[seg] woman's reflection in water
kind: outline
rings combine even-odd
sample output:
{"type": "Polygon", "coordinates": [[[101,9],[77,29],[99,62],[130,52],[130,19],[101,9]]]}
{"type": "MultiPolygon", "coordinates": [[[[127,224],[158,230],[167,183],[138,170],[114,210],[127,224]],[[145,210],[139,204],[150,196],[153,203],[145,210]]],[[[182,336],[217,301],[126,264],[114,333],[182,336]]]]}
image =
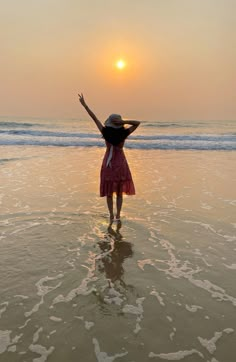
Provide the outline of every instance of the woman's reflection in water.
{"type": "Polygon", "coordinates": [[[126,285],[123,279],[124,275],[124,270],[123,263],[125,259],[132,257],[133,254],[132,245],[131,243],[123,240],[122,241],[123,237],[120,232],[122,225],[121,220],[117,224],[116,229],[113,229],[111,225],[108,227],[107,232],[104,239],[98,243],[101,250],[102,251],[99,266],[98,264],[98,269],[100,272],[104,272],[107,279],[109,283],[109,287],[115,286],[124,290],[125,289],[133,290],[133,287],[129,285],[126,285]]]}

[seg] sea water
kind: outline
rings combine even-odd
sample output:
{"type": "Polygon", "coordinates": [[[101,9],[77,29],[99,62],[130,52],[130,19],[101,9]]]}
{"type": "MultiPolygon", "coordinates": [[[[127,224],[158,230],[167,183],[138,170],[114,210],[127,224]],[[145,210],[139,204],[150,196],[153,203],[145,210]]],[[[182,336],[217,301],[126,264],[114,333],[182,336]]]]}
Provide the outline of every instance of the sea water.
{"type": "MultiPolygon", "coordinates": [[[[154,122],[142,121],[142,125],[139,132],[130,136],[126,147],[133,149],[165,149],[184,150],[188,149],[195,150],[236,150],[236,121],[194,121],[164,122],[158,121],[154,122]]],[[[82,120],[56,120],[19,118],[14,120],[0,117],[0,145],[23,145],[46,146],[58,146],[65,147],[69,146],[80,147],[103,147],[104,143],[97,131],[95,125],[90,122],[82,120]]]]}
{"type": "Polygon", "coordinates": [[[0,124],[0,247],[0,362],[46,361],[125,362],[180,360],[191,362],[205,361],[214,362],[234,362],[236,353],[235,340],[236,318],[235,256],[236,252],[236,193],[235,189],[236,131],[235,122],[218,121],[144,122],[127,141],[125,151],[133,175],[137,196],[124,198],[121,223],[109,226],[105,200],[99,197],[99,172],[104,150],[104,142],[92,122],[81,120],[10,119],[2,118],[0,124]]]}

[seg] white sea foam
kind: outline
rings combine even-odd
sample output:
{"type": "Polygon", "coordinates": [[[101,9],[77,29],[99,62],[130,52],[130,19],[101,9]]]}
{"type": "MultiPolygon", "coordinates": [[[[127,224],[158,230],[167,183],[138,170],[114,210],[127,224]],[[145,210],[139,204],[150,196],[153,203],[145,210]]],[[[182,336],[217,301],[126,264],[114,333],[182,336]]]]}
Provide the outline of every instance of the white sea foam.
{"type": "Polygon", "coordinates": [[[194,252],[196,255],[202,255],[202,254],[199,249],[195,249],[194,252]]]}
{"type": "Polygon", "coordinates": [[[4,353],[6,351],[8,347],[11,343],[11,341],[10,337],[11,331],[9,330],[0,330],[0,354],[4,353]]]}
{"type": "Polygon", "coordinates": [[[186,223],[187,223],[199,225],[205,228],[205,229],[214,233],[217,234],[216,230],[209,224],[198,221],[186,220],[183,221],[186,223]]]}
{"type": "Polygon", "coordinates": [[[205,203],[201,203],[201,208],[208,210],[211,210],[213,207],[205,203]]]}
{"type": "Polygon", "coordinates": [[[19,341],[23,335],[22,333],[19,335],[15,335],[15,337],[11,339],[9,335],[13,332],[9,330],[6,330],[4,331],[0,330],[0,354],[4,353],[6,350],[10,352],[15,352],[16,350],[16,345],[19,341]]]}
{"type": "Polygon", "coordinates": [[[137,262],[140,269],[144,270],[144,266],[147,265],[155,266],[153,265],[155,265],[153,261],[150,259],[146,259],[142,260],[138,260],[137,262]]]}
{"type": "Polygon", "coordinates": [[[18,294],[13,296],[16,298],[27,299],[30,297],[24,295],[20,295],[18,294]]]}
{"type": "Polygon", "coordinates": [[[60,322],[63,320],[61,318],[53,316],[50,316],[49,319],[55,322],[60,322]]]}
{"type": "Polygon", "coordinates": [[[116,360],[116,359],[124,356],[128,354],[128,352],[127,351],[122,353],[115,354],[114,356],[107,356],[109,355],[105,352],[101,352],[98,340],[95,338],[93,338],[94,349],[96,357],[98,362],[112,362],[116,360]]]}
{"type": "Polygon", "coordinates": [[[71,290],[65,297],[62,295],[58,295],[53,301],[53,305],[62,302],[69,302],[79,295],[87,295],[93,292],[96,288],[92,287],[88,290],[88,284],[92,281],[96,281],[97,277],[94,276],[95,264],[95,260],[96,254],[90,252],[90,256],[88,260],[89,265],[90,263],[90,268],[84,265],[82,265],[88,269],[88,271],[87,276],[84,278],[78,287],[71,290]]]}
{"type": "Polygon", "coordinates": [[[187,223],[199,225],[203,227],[207,230],[212,232],[212,233],[216,234],[221,237],[222,237],[227,241],[231,242],[236,240],[236,236],[234,235],[226,235],[222,234],[214,229],[212,225],[198,221],[184,220],[185,223],[187,223]]]}
{"type": "Polygon", "coordinates": [[[236,235],[230,235],[224,234],[226,235],[218,234],[221,235],[225,240],[226,238],[226,241],[232,242],[236,241],[236,235]]]}
{"type": "Polygon", "coordinates": [[[39,336],[40,334],[43,330],[43,328],[41,327],[39,328],[38,329],[34,334],[33,337],[33,341],[34,345],[39,339],[39,336]]]}
{"type": "Polygon", "coordinates": [[[157,300],[159,301],[160,305],[165,306],[165,304],[162,297],[161,296],[157,291],[154,290],[150,292],[150,295],[152,295],[156,296],[157,300]]]}
{"type": "Polygon", "coordinates": [[[214,284],[207,280],[201,281],[203,280],[197,280],[191,277],[189,277],[188,280],[193,284],[196,286],[201,288],[207,291],[211,294],[213,298],[215,298],[219,301],[230,301],[235,307],[236,305],[236,298],[227,294],[224,289],[214,284]]]}
{"type": "Polygon", "coordinates": [[[76,259],[72,258],[74,259],[68,260],[65,262],[70,266],[71,266],[72,269],[75,270],[75,265],[76,259]]]}
{"type": "Polygon", "coordinates": [[[86,330],[90,330],[95,324],[94,322],[85,321],[85,326],[86,330]]]}
{"type": "Polygon", "coordinates": [[[225,267],[229,269],[233,269],[236,270],[236,264],[234,264],[228,265],[224,264],[225,267]]]}
{"type": "Polygon", "coordinates": [[[0,320],[2,315],[5,311],[6,311],[7,307],[9,304],[9,302],[4,302],[0,304],[0,320]]]}
{"type": "Polygon", "coordinates": [[[189,312],[193,312],[193,313],[197,312],[197,310],[202,309],[203,309],[201,306],[193,305],[190,306],[186,304],[185,306],[186,308],[189,312]]]}
{"type": "Polygon", "coordinates": [[[143,298],[139,298],[136,300],[137,306],[131,305],[126,304],[123,308],[123,310],[122,308],[123,313],[128,313],[137,315],[141,315],[143,313],[143,309],[142,304],[145,299],[145,297],[141,297],[143,298]]]}
{"type": "Polygon", "coordinates": [[[198,339],[202,346],[206,348],[207,349],[209,353],[213,354],[216,350],[216,343],[223,335],[223,333],[229,334],[234,332],[234,329],[230,328],[226,328],[221,332],[215,332],[213,337],[212,338],[208,340],[201,337],[198,337],[198,339]]]}
{"type": "Polygon", "coordinates": [[[29,350],[35,353],[40,355],[40,357],[33,359],[33,362],[45,362],[50,354],[54,351],[55,348],[52,346],[48,349],[45,347],[41,345],[32,344],[29,346],[29,350]]]}
{"type": "Polygon", "coordinates": [[[212,267],[212,264],[210,264],[206,261],[204,257],[201,257],[201,259],[205,264],[207,266],[212,267]]]}
{"type": "MultiPolygon", "coordinates": [[[[164,262],[169,266],[169,268],[164,270],[159,268],[157,268],[158,270],[165,271],[166,274],[170,275],[175,278],[180,278],[184,277],[186,278],[190,278],[195,274],[200,272],[202,270],[198,267],[197,266],[195,270],[189,267],[189,262],[187,261],[182,261],[176,258],[175,253],[174,255],[175,247],[168,240],[162,239],[160,241],[161,246],[165,249],[166,249],[170,257],[170,259],[164,262]]],[[[159,261],[163,263],[162,259],[159,261]]]]}
{"type": "Polygon", "coordinates": [[[168,353],[164,353],[156,354],[152,352],[149,353],[149,358],[153,358],[157,357],[168,360],[179,360],[183,359],[187,356],[189,356],[193,354],[197,354],[202,358],[204,358],[203,354],[195,349],[191,349],[193,350],[181,350],[176,352],[168,353]]]}
{"type": "Polygon", "coordinates": [[[122,309],[123,313],[127,313],[136,315],[136,326],[134,330],[134,333],[137,334],[141,329],[140,323],[143,318],[143,312],[144,312],[142,304],[146,298],[144,297],[140,297],[142,298],[137,298],[136,302],[137,306],[131,305],[126,304],[122,309]]]}
{"type": "Polygon", "coordinates": [[[32,318],[30,318],[26,320],[24,324],[18,327],[20,329],[21,329],[25,328],[31,319],[32,318]]]}
{"type": "MultiPolygon", "coordinates": [[[[24,226],[24,227],[17,229],[16,229],[10,234],[16,234],[22,231],[26,231],[24,230],[29,229],[31,228],[39,225],[41,224],[38,222],[29,222],[31,223],[27,223],[29,224],[24,226]]],[[[24,208],[29,208],[29,206],[25,206],[24,208]]],[[[21,206],[21,204],[20,204],[16,206],[21,206]]]]}
{"type": "MultiPolygon", "coordinates": [[[[203,280],[195,279],[194,276],[195,274],[200,272],[201,268],[198,267],[194,270],[188,266],[188,261],[182,262],[181,266],[181,261],[176,258],[173,251],[175,248],[169,241],[165,240],[160,240],[160,244],[161,244],[163,248],[167,250],[171,260],[167,260],[166,263],[170,268],[164,270],[159,268],[160,267],[155,266],[158,270],[163,271],[168,275],[170,275],[175,278],[184,278],[194,285],[205,290],[210,293],[212,297],[217,299],[219,301],[227,301],[231,302],[236,307],[236,298],[232,296],[227,294],[223,288],[218,286],[207,280],[203,280]]],[[[207,223],[203,226],[212,231],[212,229],[207,223]]]]}
{"type": "Polygon", "coordinates": [[[108,303],[109,304],[115,304],[119,306],[123,303],[124,299],[123,295],[113,287],[111,287],[110,289],[109,287],[108,293],[109,294],[104,297],[104,302],[108,303]]]}
{"type": "Polygon", "coordinates": [[[16,352],[16,345],[10,345],[12,346],[8,347],[7,351],[10,352],[14,352],[12,353],[16,352]]]}
{"type": "Polygon", "coordinates": [[[56,333],[57,330],[55,329],[53,330],[49,333],[50,336],[56,333]]]}
{"type": "Polygon", "coordinates": [[[60,282],[55,286],[50,286],[44,285],[45,282],[55,280],[63,277],[63,274],[59,274],[54,277],[51,277],[47,276],[42,278],[35,284],[37,288],[37,295],[41,297],[40,301],[36,304],[33,307],[30,312],[25,312],[25,316],[28,317],[34,313],[37,312],[40,306],[40,305],[44,303],[44,296],[46,295],[53,290],[57,289],[61,284],[61,282],[60,282]]]}
{"type": "Polygon", "coordinates": [[[13,344],[17,343],[18,343],[18,342],[21,338],[23,335],[23,333],[19,334],[21,335],[17,335],[12,339],[11,343],[15,343],[13,344]]]}

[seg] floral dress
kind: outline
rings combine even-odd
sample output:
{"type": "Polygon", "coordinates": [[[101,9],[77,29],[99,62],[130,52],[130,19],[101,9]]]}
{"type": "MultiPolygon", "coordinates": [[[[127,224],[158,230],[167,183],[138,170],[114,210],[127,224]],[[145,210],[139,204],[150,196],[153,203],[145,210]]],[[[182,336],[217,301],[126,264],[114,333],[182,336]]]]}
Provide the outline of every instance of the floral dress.
{"type": "Polygon", "coordinates": [[[106,141],[106,152],[103,159],[100,176],[100,197],[111,196],[114,192],[118,195],[122,195],[124,193],[128,195],[135,195],[135,189],[130,170],[123,150],[124,141],[119,144],[115,146],[106,141]]]}

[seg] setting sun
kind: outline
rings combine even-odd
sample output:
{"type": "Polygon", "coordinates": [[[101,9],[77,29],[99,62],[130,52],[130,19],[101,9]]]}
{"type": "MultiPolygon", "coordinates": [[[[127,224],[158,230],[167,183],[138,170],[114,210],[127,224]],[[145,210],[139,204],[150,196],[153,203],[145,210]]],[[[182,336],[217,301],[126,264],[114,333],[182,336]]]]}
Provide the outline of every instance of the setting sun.
{"type": "Polygon", "coordinates": [[[126,65],[126,63],[121,59],[116,62],[116,67],[119,69],[124,69],[126,65]]]}

